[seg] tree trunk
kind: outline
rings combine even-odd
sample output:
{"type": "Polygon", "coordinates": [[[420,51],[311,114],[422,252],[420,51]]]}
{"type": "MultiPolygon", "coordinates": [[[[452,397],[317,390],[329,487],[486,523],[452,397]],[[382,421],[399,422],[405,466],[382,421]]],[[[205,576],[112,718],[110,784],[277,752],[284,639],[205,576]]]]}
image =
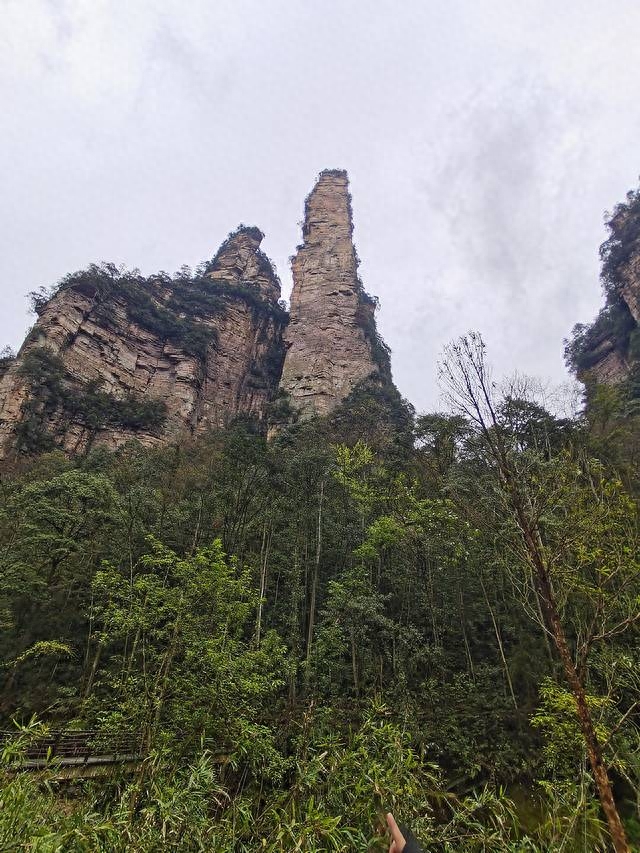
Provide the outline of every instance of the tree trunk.
{"type": "Polygon", "coordinates": [[[560,620],[555,608],[555,603],[552,598],[548,604],[551,632],[562,663],[567,681],[576,701],[577,712],[586,747],[590,765],[603,811],[607,821],[614,849],[618,853],[630,853],[625,831],[616,806],[607,769],[603,761],[602,748],[597,736],[583,685],[577,673],[560,620]]]}
{"type": "Polygon", "coordinates": [[[324,481],[321,481],[320,488],[317,519],[316,540],[316,548],[314,564],[314,571],[312,583],[307,639],[307,644],[306,663],[309,664],[311,655],[312,647],[313,635],[315,624],[315,615],[319,570],[321,554],[322,534],[322,517],[324,490],[324,481]]]}
{"type": "Polygon", "coordinates": [[[357,662],[357,656],[354,627],[352,627],[350,631],[352,667],[352,672],[353,676],[355,693],[356,697],[359,697],[359,684],[357,662]]]}
{"type": "Polygon", "coordinates": [[[101,640],[97,645],[90,670],[84,690],[82,695],[85,699],[89,697],[92,689],[95,676],[104,645],[101,640]]]}
{"type": "Polygon", "coordinates": [[[584,687],[575,667],[557,608],[550,579],[538,541],[537,530],[532,532],[522,507],[517,499],[517,493],[512,493],[512,500],[521,532],[534,569],[537,592],[540,600],[546,625],[552,637],[560,658],[568,685],[574,697],[581,730],[584,738],[591,769],[602,808],[606,818],[612,843],[616,853],[629,853],[630,850],[623,825],[616,806],[607,769],[603,761],[602,748],[597,736],[588,704],[584,687]]]}
{"type": "Polygon", "coordinates": [[[178,639],[181,627],[181,613],[183,597],[182,595],[180,601],[173,629],[170,642],[156,677],[156,681],[161,683],[155,701],[155,709],[152,722],[148,730],[146,740],[147,750],[150,750],[160,721],[169,680],[173,660],[177,649],[178,639]]]}
{"type": "Polygon", "coordinates": [[[509,670],[507,661],[504,652],[503,644],[495,616],[494,611],[492,607],[486,590],[481,571],[480,576],[480,582],[484,597],[489,611],[495,634],[500,656],[511,696],[515,709],[518,710],[518,707],[509,670]]]}
{"type": "Polygon", "coordinates": [[[616,853],[629,853],[629,847],[624,828],[616,807],[607,770],[586,698],[584,686],[572,658],[558,610],[547,564],[537,515],[532,510],[530,496],[522,487],[519,472],[512,462],[508,443],[504,439],[503,430],[492,396],[493,382],[484,360],[484,343],[479,335],[472,333],[447,349],[447,357],[441,365],[441,376],[448,386],[453,402],[478,428],[496,465],[500,486],[509,510],[520,532],[525,550],[532,570],[537,599],[541,606],[543,623],[552,638],[562,664],[567,682],[576,702],[577,714],[602,808],[606,818],[612,843],[616,853]]]}
{"type": "Polygon", "coordinates": [[[199,506],[195,530],[194,532],[191,549],[191,553],[195,554],[198,546],[200,534],[201,523],[202,519],[203,505],[203,496],[201,493],[199,500],[199,506]]]}
{"type": "Polygon", "coordinates": [[[271,530],[267,538],[267,527],[265,522],[263,530],[263,535],[260,560],[260,587],[258,608],[256,630],[256,645],[260,647],[262,622],[263,607],[266,590],[267,574],[267,570],[271,539],[271,530]]]}
{"type": "Polygon", "coordinates": [[[473,661],[467,635],[465,624],[466,619],[462,586],[459,589],[459,610],[462,633],[471,679],[475,682],[475,674],[473,661]]]}

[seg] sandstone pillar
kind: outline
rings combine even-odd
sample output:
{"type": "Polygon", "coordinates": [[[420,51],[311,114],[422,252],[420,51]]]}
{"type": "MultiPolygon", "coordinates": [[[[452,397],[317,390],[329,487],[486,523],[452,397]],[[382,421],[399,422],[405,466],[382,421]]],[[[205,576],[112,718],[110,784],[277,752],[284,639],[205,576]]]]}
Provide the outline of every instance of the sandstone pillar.
{"type": "Polygon", "coordinates": [[[293,279],[289,324],[284,337],[287,348],[280,387],[288,394],[292,405],[303,418],[326,414],[347,397],[357,383],[371,376],[380,376],[382,371],[374,356],[377,339],[374,316],[376,302],[365,293],[357,273],[357,258],[352,238],[353,225],[347,174],[343,171],[328,170],[321,173],[318,182],[306,200],[303,241],[292,261],[293,279]]]}

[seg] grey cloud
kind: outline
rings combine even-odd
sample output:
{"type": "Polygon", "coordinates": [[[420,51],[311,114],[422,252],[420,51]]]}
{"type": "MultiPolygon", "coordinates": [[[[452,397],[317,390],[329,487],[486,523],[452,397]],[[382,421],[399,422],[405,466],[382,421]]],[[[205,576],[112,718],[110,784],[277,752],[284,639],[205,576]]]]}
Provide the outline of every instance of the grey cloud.
{"type": "Polygon", "coordinates": [[[520,370],[563,382],[562,340],[575,322],[589,320],[600,303],[597,248],[604,236],[602,217],[637,180],[637,160],[640,6],[624,0],[615,9],[601,0],[569,0],[561,6],[536,0],[455,0],[447,4],[404,2],[253,0],[102,4],[85,1],[7,0],[0,11],[0,94],[11,118],[0,144],[4,175],[0,222],[0,343],[19,344],[27,326],[24,293],[91,262],[107,258],[150,272],[208,258],[229,231],[241,221],[257,223],[266,233],[265,247],[289,286],[288,258],[298,241],[304,198],[321,168],[339,166],[350,170],[362,277],[367,289],[381,297],[380,328],[394,351],[393,368],[400,389],[421,409],[437,405],[435,362],[446,340],[473,327],[484,332],[498,375],[520,370]]]}

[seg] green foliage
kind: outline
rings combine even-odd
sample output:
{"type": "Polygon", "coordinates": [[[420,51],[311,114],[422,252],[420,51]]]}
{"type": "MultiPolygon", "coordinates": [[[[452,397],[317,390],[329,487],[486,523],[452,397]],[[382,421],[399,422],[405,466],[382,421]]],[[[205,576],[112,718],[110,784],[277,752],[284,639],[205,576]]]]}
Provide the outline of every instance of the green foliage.
{"type": "Polygon", "coordinates": [[[390,349],[377,330],[375,315],[378,304],[377,298],[370,295],[360,286],[358,307],[356,311],[356,321],[363,330],[370,347],[373,360],[377,366],[384,381],[391,382],[391,374],[390,349]]]}
{"type": "MultiPolygon", "coordinates": [[[[136,736],[146,759],[134,772],[65,788],[56,782],[54,765],[40,777],[3,772],[0,830],[37,849],[136,851],[372,850],[388,848],[376,834],[380,812],[392,807],[432,850],[463,852],[569,849],[587,837],[587,849],[598,850],[604,834],[591,780],[585,772],[574,701],[563,689],[539,625],[529,567],[487,451],[469,418],[438,413],[420,418],[382,387],[366,385],[329,419],[295,424],[268,444],[248,421],[176,446],[99,448],[72,462],[53,452],[28,461],[0,481],[0,657],[4,660],[0,715],[25,721],[35,711],[55,727],[98,728],[103,739],[126,732],[136,736]],[[503,785],[534,791],[531,802],[512,804],[503,785]]],[[[573,657],[584,660],[589,697],[608,765],[625,793],[630,832],[634,793],[639,785],[637,612],[638,562],[637,470],[629,456],[633,422],[618,397],[602,399],[592,421],[569,422],[514,394],[499,401],[493,435],[503,442],[536,518],[573,657]]],[[[54,398],[67,380],[47,357],[36,362],[40,382],[54,398]]]]}
{"type": "Polygon", "coordinates": [[[298,416],[297,412],[291,403],[290,397],[284,389],[279,388],[273,400],[268,404],[266,414],[269,425],[273,427],[285,427],[295,423],[298,416]]]}
{"type": "Polygon", "coordinates": [[[288,319],[288,312],[278,303],[273,303],[263,298],[258,287],[250,283],[230,283],[217,280],[205,279],[204,286],[209,293],[215,294],[224,299],[237,299],[243,301],[259,316],[273,319],[278,323],[286,323],[288,319]]]}
{"type": "Polygon", "coordinates": [[[193,273],[186,266],[173,276],[162,273],[143,278],[138,270],[128,270],[110,263],[91,264],[87,269],[67,275],[51,289],[42,288],[31,295],[35,313],[42,313],[52,295],[60,291],[71,289],[91,298],[94,303],[94,310],[104,323],[114,322],[116,303],[123,303],[129,320],[163,339],[171,342],[178,348],[204,360],[210,347],[216,347],[216,330],[210,322],[203,322],[224,314],[230,301],[239,300],[247,304],[255,314],[279,324],[285,323],[289,315],[282,307],[262,298],[258,287],[248,283],[230,283],[209,279],[206,274],[208,266],[204,265],[193,273]]]}
{"type": "Polygon", "coordinates": [[[608,349],[614,348],[624,355],[628,350],[632,334],[636,327],[635,322],[626,305],[620,297],[612,297],[612,301],[602,308],[592,325],[578,324],[573,328],[571,339],[565,343],[565,359],[568,366],[576,372],[588,371],[602,356],[601,345],[608,343],[608,349]]]}
{"type": "MultiPolygon", "coordinates": [[[[141,287],[126,287],[125,291],[127,315],[130,321],[153,333],[161,339],[166,339],[185,351],[201,358],[205,358],[209,344],[215,341],[215,334],[214,330],[205,326],[183,318],[178,315],[173,311],[160,305],[154,298],[141,287]]],[[[178,300],[181,309],[183,302],[178,300]]]]}
{"type": "Polygon", "coordinates": [[[640,190],[633,190],[628,193],[625,202],[616,206],[607,223],[609,230],[609,237],[600,248],[600,255],[602,262],[602,278],[606,294],[610,297],[618,294],[623,283],[623,273],[626,265],[634,254],[640,250],[640,190]]]}
{"type": "Polygon", "coordinates": [[[62,802],[53,767],[37,780],[28,774],[11,774],[10,769],[21,758],[22,750],[44,730],[33,722],[4,749],[0,769],[0,842],[43,851],[66,849],[120,853],[151,853],[156,850],[195,851],[213,849],[228,853],[263,849],[271,853],[284,850],[327,851],[382,851],[388,847],[378,833],[385,808],[403,813],[432,849],[461,853],[504,853],[539,849],[518,831],[511,804],[504,794],[486,788],[471,796],[459,798],[447,791],[437,767],[423,760],[412,748],[407,735],[384,706],[373,706],[349,735],[336,735],[334,714],[326,708],[305,715],[294,734],[286,785],[263,785],[253,790],[245,784],[232,795],[213,756],[204,749],[194,760],[166,773],[166,757],[157,752],[149,763],[144,787],[137,781],[112,785],[107,804],[90,787],[79,800],[62,802]]]}
{"type": "Polygon", "coordinates": [[[17,666],[26,661],[48,655],[64,656],[69,657],[73,656],[73,652],[71,648],[68,644],[53,640],[44,640],[36,642],[24,651],[13,660],[7,662],[6,666],[17,666]]]}
{"type": "MultiPolygon", "coordinates": [[[[545,739],[543,754],[548,769],[556,775],[568,775],[571,779],[575,773],[574,769],[583,759],[584,743],[578,722],[576,701],[571,693],[548,678],[543,681],[540,690],[541,703],[532,718],[532,725],[543,733],[545,739]]],[[[588,696],[587,700],[590,708],[596,719],[601,719],[611,708],[611,701],[608,697],[588,696]]],[[[609,739],[610,729],[603,721],[597,725],[600,742],[604,743],[609,739]]]]}
{"type": "Polygon", "coordinates": [[[328,440],[338,440],[347,444],[355,444],[359,439],[364,441],[376,451],[398,464],[405,464],[413,449],[414,410],[410,403],[403,399],[395,387],[391,383],[378,382],[374,377],[357,384],[346,399],[327,418],[328,440]]]}
{"type": "Polygon", "coordinates": [[[15,353],[10,347],[6,346],[0,349],[0,379],[15,360],[15,353]]]}
{"type": "Polygon", "coordinates": [[[244,641],[246,623],[258,603],[246,570],[239,574],[235,562],[226,562],[219,540],[184,559],[153,540],[150,553],[143,556],[131,575],[106,564],[93,580],[93,619],[97,629],[95,641],[103,656],[113,648],[112,665],[100,676],[99,687],[106,694],[108,711],[97,711],[101,726],[114,730],[125,718],[149,746],[170,733],[182,735],[181,751],[188,751],[205,742],[232,755],[247,725],[254,725],[255,708],[269,699],[281,684],[275,671],[283,668],[283,651],[274,634],[268,634],[259,649],[244,641]]]}
{"type": "Polygon", "coordinates": [[[66,850],[82,853],[148,853],[158,850],[201,851],[205,849],[230,850],[234,848],[216,844],[219,828],[211,819],[226,793],[220,786],[217,768],[210,754],[204,750],[193,764],[172,769],[171,773],[153,772],[136,812],[131,808],[137,789],[135,782],[113,787],[109,804],[105,809],[104,800],[90,789],[72,791],[72,796],[65,796],[66,790],[56,780],[55,765],[35,779],[31,774],[15,773],[11,770],[21,759],[30,743],[47,731],[42,725],[32,722],[20,732],[20,737],[6,744],[0,756],[0,849],[40,851],[50,853],[66,850]]]}
{"type": "Polygon", "coordinates": [[[4,701],[28,714],[36,707],[41,709],[57,701],[58,693],[51,674],[56,671],[64,686],[75,686],[83,664],[77,645],[85,634],[91,579],[101,559],[120,546],[113,537],[119,526],[119,501],[112,484],[105,476],[70,470],[40,480],[26,481],[22,486],[5,492],[0,514],[3,547],[0,551],[0,599],[6,630],[0,633],[0,659],[13,661],[4,688],[4,701]]]}

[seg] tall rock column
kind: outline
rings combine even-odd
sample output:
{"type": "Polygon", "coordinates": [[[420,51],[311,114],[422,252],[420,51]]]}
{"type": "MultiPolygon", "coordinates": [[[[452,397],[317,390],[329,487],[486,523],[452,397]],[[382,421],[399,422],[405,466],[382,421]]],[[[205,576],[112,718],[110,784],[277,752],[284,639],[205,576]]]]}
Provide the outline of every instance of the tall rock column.
{"type": "Polygon", "coordinates": [[[289,396],[292,406],[304,418],[326,414],[347,397],[357,383],[371,376],[384,378],[389,369],[379,356],[387,353],[377,336],[374,316],[376,301],[365,293],[357,274],[357,258],[352,239],[353,226],[347,173],[328,169],[320,174],[318,181],[306,201],[302,243],[292,261],[293,283],[290,310],[290,322],[284,336],[287,349],[280,386],[289,396]]]}

